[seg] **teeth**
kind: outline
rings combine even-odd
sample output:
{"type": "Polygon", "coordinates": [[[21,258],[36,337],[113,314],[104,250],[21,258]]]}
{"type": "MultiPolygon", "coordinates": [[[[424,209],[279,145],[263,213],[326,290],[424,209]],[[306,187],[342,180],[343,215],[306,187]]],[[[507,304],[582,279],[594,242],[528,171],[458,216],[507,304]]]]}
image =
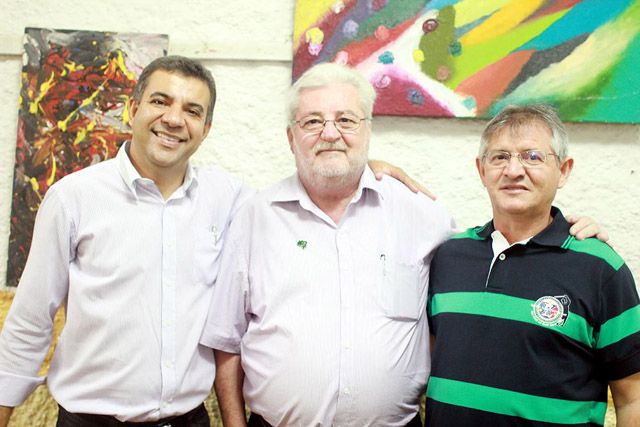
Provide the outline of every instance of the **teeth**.
{"type": "Polygon", "coordinates": [[[171,142],[176,142],[176,143],[181,141],[181,139],[161,132],[156,132],[156,135],[161,138],[162,138],[171,142]]]}

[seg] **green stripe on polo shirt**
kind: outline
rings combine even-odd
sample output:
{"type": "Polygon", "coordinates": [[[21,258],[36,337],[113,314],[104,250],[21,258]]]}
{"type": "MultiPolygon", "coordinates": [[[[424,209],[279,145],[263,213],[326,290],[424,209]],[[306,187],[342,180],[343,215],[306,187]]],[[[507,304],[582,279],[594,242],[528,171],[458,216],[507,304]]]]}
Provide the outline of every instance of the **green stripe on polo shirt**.
{"type": "Polygon", "coordinates": [[[569,236],[562,245],[562,248],[578,252],[585,253],[600,258],[606,262],[617,271],[624,264],[624,260],[608,245],[595,238],[592,238],[584,240],[576,240],[573,236],[569,236]]]}
{"type": "Polygon", "coordinates": [[[532,315],[532,306],[535,301],[505,295],[487,292],[452,292],[435,294],[431,300],[431,315],[435,316],[444,313],[457,313],[492,317],[526,323],[549,329],[578,341],[588,347],[595,347],[595,341],[593,334],[593,329],[584,318],[570,311],[563,326],[546,326],[537,322],[532,315]]]}
{"type": "Polygon", "coordinates": [[[478,232],[482,230],[484,227],[480,228],[476,227],[477,228],[470,228],[466,230],[465,231],[454,235],[449,238],[454,239],[463,239],[482,240],[486,240],[480,236],[479,236],[478,232]]]}
{"type": "Polygon", "coordinates": [[[640,331],[640,306],[636,306],[630,309],[629,309],[617,316],[608,320],[602,325],[597,342],[597,348],[600,349],[617,342],[635,333],[640,331]]]}
{"type": "Polygon", "coordinates": [[[591,423],[603,425],[607,406],[606,402],[586,401],[576,401],[536,396],[492,387],[431,376],[428,383],[427,397],[443,403],[499,414],[518,417],[533,421],[562,424],[580,424],[591,423]]]}

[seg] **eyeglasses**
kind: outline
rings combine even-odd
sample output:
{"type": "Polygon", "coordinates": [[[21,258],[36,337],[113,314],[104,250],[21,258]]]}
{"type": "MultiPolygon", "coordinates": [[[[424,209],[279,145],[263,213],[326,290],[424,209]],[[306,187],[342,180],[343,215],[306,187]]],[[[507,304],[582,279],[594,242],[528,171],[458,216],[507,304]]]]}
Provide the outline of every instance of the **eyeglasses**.
{"type": "Polygon", "coordinates": [[[355,133],[359,128],[364,120],[370,120],[370,118],[361,118],[348,114],[344,114],[332,119],[324,119],[323,117],[316,115],[312,115],[304,117],[300,120],[292,121],[292,124],[298,124],[303,131],[307,133],[321,133],[324,129],[327,123],[328,122],[332,122],[336,128],[340,133],[355,133]]]}
{"type": "Polygon", "coordinates": [[[547,153],[537,150],[528,150],[516,153],[512,153],[507,151],[498,150],[494,150],[486,153],[482,156],[482,160],[490,166],[493,167],[504,167],[510,163],[512,157],[517,157],[521,164],[525,167],[534,167],[543,165],[549,156],[558,157],[555,153],[547,153]]]}

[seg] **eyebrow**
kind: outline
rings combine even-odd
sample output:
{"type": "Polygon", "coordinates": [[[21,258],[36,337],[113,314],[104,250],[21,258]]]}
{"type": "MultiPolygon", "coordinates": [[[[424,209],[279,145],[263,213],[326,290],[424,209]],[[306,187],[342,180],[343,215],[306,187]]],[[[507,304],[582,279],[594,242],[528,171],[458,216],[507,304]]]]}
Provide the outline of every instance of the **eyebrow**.
{"type": "Polygon", "coordinates": [[[171,98],[168,94],[158,91],[154,92],[149,95],[150,98],[158,96],[165,98],[171,98]]]}

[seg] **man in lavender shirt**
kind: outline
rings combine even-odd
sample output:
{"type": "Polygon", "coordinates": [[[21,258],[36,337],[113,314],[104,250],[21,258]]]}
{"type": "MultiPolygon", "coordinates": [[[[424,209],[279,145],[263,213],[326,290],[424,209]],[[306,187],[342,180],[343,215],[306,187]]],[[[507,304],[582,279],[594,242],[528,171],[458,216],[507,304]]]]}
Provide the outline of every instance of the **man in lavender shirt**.
{"type": "Polygon", "coordinates": [[[253,412],[248,425],[354,425],[420,426],[419,399],[429,374],[429,335],[425,312],[429,264],[434,249],[453,232],[453,220],[445,210],[423,194],[415,194],[393,179],[376,180],[367,165],[374,91],[369,82],[354,70],[335,64],[321,64],[307,71],[290,90],[288,138],[298,172],[259,194],[239,211],[231,226],[207,322],[201,343],[214,348],[217,368],[216,390],[226,425],[245,425],[244,398],[253,412]]]}

